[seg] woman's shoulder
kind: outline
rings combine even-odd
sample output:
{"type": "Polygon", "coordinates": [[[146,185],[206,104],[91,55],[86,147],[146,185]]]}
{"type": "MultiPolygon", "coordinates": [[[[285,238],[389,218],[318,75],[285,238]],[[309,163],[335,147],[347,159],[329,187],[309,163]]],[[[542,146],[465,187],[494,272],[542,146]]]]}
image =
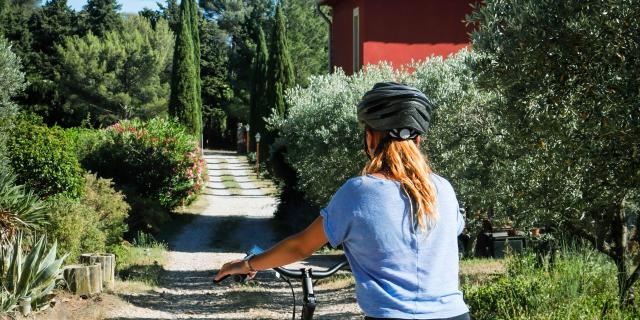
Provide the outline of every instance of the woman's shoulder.
{"type": "Polygon", "coordinates": [[[434,184],[439,185],[450,187],[452,188],[452,186],[450,182],[447,179],[440,175],[435,173],[431,173],[431,178],[434,184]]]}
{"type": "Polygon", "coordinates": [[[367,175],[356,176],[349,179],[340,187],[340,192],[355,193],[370,192],[378,190],[384,190],[390,187],[397,187],[399,186],[398,182],[380,177],[375,176],[367,174],[367,175]]]}
{"type": "MultiPolygon", "coordinates": [[[[349,179],[341,186],[338,192],[351,194],[351,195],[364,192],[374,192],[378,191],[383,192],[388,192],[390,188],[400,188],[400,182],[368,174],[366,175],[356,176],[349,179]]],[[[431,175],[431,179],[438,193],[455,193],[454,188],[448,180],[440,175],[433,173],[431,175]]]]}

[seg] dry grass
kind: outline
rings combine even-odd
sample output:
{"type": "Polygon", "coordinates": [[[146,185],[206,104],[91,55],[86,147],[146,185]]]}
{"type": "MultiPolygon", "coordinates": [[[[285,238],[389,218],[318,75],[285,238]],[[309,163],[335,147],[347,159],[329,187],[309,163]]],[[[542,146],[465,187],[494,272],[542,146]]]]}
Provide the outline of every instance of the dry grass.
{"type": "Polygon", "coordinates": [[[113,291],[113,293],[118,295],[134,293],[142,293],[152,291],[156,286],[156,285],[147,281],[139,280],[128,280],[124,281],[120,280],[116,280],[113,291]]]}
{"type": "Polygon", "coordinates": [[[501,275],[506,271],[503,260],[491,259],[479,259],[475,258],[471,259],[462,260],[460,264],[460,273],[461,285],[468,284],[476,284],[480,285],[489,281],[501,275]]]}

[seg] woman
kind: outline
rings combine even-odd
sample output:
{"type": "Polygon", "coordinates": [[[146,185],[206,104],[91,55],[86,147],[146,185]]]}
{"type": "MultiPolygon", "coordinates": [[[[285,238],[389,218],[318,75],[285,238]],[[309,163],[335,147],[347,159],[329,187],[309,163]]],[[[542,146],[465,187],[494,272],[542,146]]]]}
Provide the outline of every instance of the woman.
{"type": "Polygon", "coordinates": [[[257,271],[285,265],[306,258],[328,242],[334,247],[343,246],[356,281],[357,300],[368,319],[469,319],[468,309],[463,300],[458,281],[458,258],[457,237],[462,231],[464,224],[453,189],[445,179],[432,173],[419,149],[420,135],[427,131],[433,106],[422,92],[414,88],[395,83],[377,83],[363,98],[358,107],[358,118],[365,128],[365,151],[369,158],[361,176],[350,179],[340,188],[318,218],[305,230],[284,240],[265,252],[249,259],[230,262],[224,265],[216,276],[217,280],[228,274],[253,274],[257,271]]]}

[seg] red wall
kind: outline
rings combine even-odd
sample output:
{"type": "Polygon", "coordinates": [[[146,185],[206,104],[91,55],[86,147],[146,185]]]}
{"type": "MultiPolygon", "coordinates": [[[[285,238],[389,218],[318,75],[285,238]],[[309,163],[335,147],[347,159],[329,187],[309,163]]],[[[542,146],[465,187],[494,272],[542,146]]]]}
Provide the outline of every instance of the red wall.
{"type": "Polygon", "coordinates": [[[359,6],[360,16],[361,60],[363,64],[376,64],[381,61],[389,61],[396,67],[409,63],[413,60],[422,60],[432,55],[438,55],[445,56],[469,45],[468,29],[463,22],[465,15],[471,12],[470,3],[476,2],[471,0],[397,0],[393,1],[385,0],[334,0],[333,5],[333,22],[332,61],[334,66],[342,67],[347,74],[351,74],[353,70],[352,61],[352,22],[353,8],[359,6]]]}
{"type": "MultiPolygon", "coordinates": [[[[332,32],[331,55],[332,66],[340,67],[348,74],[353,74],[352,57],[352,27],[353,9],[358,6],[362,11],[363,3],[367,0],[338,0],[332,6],[332,32]]],[[[361,18],[361,29],[362,27],[362,16],[361,18]]]]}

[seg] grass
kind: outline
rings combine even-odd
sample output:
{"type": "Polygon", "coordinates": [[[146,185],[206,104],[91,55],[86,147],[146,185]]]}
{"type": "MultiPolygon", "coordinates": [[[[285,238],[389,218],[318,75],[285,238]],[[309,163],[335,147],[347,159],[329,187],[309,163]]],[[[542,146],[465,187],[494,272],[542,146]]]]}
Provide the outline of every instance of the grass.
{"type": "Polygon", "coordinates": [[[222,182],[225,187],[230,193],[232,195],[241,195],[242,193],[242,189],[238,182],[236,181],[232,175],[222,175],[221,178],[222,182]]]}
{"type": "Polygon", "coordinates": [[[472,258],[470,259],[463,259],[460,263],[460,275],[461,285],[480,285],[488,282],[504,274],[505,272],[504,260],[479,258],[472,258]]]}
{"type": "Polygon", "coordinates": [[[116,293],[120,293],[143,292],[151,290],[159,285],[161,274],[164,270],[163,266],[166,261],[167,247],[164,243],[153,242],[143,244],[122,246],[118,253],[119,259],[117,265],[118,277],[122,280],[117,282],[114,291],[116,293]]]}
{"type": "MultiPolygon", "coordinates": [[[[615,265],[604,255],[587,248],[563,249],[552,265],[549,260],[539,261],[535,255],[531,253],[511,256],[504,261],[504,273],[490,276],[478,281],[467,281],[463,286],[466,301],[470,308],[474,319],[601,319],[640,319],[640,309],[634,308],[621,309],[618,304],[616,272],[615,265]]],[[[477,270],[481,266],[479,262],[470,262],[468,268],[477,270]]],[[[640,285],[635,285],[636,291],[640,289],[640,285]]],[[[488,270],[493,264],[488,262],[488,270]]]]}

